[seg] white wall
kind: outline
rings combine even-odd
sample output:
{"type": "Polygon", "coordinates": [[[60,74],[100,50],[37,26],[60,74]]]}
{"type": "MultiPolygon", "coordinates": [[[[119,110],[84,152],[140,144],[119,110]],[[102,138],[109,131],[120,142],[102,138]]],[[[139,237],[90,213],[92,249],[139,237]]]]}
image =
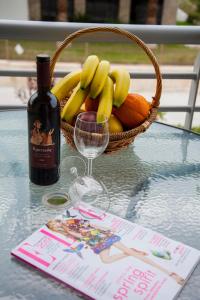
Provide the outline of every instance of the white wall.
{"type": "Polygon", "coordinates": [[[0,0],[0,19],[4,19],[21,20],[27,20],[29,19],[28,8],[28,0],[0,0]]]}

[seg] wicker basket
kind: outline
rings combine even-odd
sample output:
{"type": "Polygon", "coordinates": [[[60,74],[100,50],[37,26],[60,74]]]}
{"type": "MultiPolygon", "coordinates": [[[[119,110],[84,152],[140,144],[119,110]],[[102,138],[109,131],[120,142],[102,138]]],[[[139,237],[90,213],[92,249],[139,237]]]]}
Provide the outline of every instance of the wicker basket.
{"type": "MultiPolygon", "coordinates": [[[[147,130],[154,120],[156,119],[162,87],[162,80],[160,71],[158,63],[154,55],[144,42],[136,36],[128,32],[123,30],[116,27],[93,27],[77,31],[67,37],[60,45],[56,51],[51,61],[51,77],[53,76],[54,68],[58,58],[63,49],[67,47],[73,40],[85,34],[99,32],[110,32],[118,34],[126,37],[135,43],[144,50],[150,59],[153,65],[155,72],[157,82],[156,87],[155,96],[152,97],[151,109],[148,118],[139,126],[133,129],[119,133],[114,133],[110,134],[109,143],[105,151],[106,152],[113,152],[121,149],[127,147],[131,143],[132,143],[137,135],[147,130]]],[[[67,142],[74,147],[73,135],[74,127],[62,120],[61,124],[61,128],[67,142]]],[[[67,100],[63,99],[63,101],[67,100]]]]}

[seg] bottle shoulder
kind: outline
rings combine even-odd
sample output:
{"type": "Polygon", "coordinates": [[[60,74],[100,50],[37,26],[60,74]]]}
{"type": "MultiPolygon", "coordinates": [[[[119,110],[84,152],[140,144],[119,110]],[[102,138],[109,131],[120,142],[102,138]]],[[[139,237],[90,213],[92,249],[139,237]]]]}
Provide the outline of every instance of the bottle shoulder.
{"type": "Polygon", "coordinates": [[[28,102],[28,108],[30,108],[34,106],[42,105],[46,105],[45,104],[52,107],[52,108],[56,108],[60,106],[58,101],[55,95],[53,94],[49,91],[44,91],[40,92],[36,91],[30,98],[28,102]]]}

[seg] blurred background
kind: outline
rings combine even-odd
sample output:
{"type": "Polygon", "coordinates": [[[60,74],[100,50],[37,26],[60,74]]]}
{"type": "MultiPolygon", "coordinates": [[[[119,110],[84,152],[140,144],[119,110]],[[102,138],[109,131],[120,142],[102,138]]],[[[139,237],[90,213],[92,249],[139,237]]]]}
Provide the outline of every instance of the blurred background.
{"type": "MultiPolygon", "coordinates": [[[[167,25],[185,26],[184,25],[200,26],[200,0],[81,0],[0,0],[0,19],[13,20],[23,20],[55,22],[101,23],[118,24],[167,25]]],[[[135,45],[128,43],[123,43],[123,52],[121,42],[109,43],[94,42],[86,43],[77,41],[72,44],[63,52],[55,69],[68,72],[80,67],[80,66],[89,54],[96,54],[101,58],[109,60],[113,65],[120,64],[125,64],[128,70],[134,73],[134,71],[149,72],[153,71],[151,63],[146,55],[135,45]]],[[[52,56],[60,42],[21,40],[16,38],[16,40],[0,40],[0,69],[35,69],[35,56],[39,53],[47,53],[52,56]]],[[[157,58],[162,72],[192,72],[195,59],[199,53],[199,45],[151,44],[149,46],[152,50],[157,58]]],[[[35,78],[11,77],[0,77],[0,105],[22,105],[26,104],[30,96],[36,88],[36,83],[35,78]]],[[[189,92],[191,84],[191,80],[179,80],[181,79],[169,80],[163,80],[163,93],[161,99],[161,105],[187,105],[189,92]]],[[[155,79],[132,79],[131,91],[142,94],[150,101],[155,89],[155,79]]],[[[163,112],[159,114],[159,121],[181,127],[184,126],[186,112],[163,112]]],[[[195,112],[193,122],[193,130],[200,132],[200,112],[195,112]]],[[[200,105],[200,96],[198,92],[196,105],[200,105]]]]}

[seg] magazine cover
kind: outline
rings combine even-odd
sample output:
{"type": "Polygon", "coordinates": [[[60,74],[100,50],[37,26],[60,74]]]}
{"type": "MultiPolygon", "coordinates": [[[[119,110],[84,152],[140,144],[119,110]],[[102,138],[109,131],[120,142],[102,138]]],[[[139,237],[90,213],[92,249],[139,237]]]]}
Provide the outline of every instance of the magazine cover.
{"type": "Polygon", "coordinates": [[[75,206],[68,209],[61,215],[53,219],[49,220],[47,224],[34,233],[14,249],[11,254],[20,259],[32,265],[71,286],[94,299],[103,299],[123,300],[132,299],[153,300],[174,299],[186,282],[189,276],[197,264],[200,258],[200,251],[176,241],[170,239],[156,232],[135,224],[116,216],[97,209],[84,203],[80,203],[75,206]]]}

